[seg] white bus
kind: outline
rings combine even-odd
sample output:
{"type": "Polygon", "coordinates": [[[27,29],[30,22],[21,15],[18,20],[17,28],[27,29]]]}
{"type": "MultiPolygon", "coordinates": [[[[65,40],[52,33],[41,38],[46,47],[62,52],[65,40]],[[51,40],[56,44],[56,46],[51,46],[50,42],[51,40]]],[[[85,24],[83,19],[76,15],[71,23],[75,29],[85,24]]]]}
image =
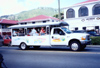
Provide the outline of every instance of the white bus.
{"type": "Polygon", "coordinates": [[[12,40],[11,44],[12,46],[16,45],[18,46],[23,50],[24,50],[30,47],[31,46],[33,46],[35,48],[39,48],[41,46],[49,46],[53,47],[51,46],[56,46],[56,47],[58,46],[62,46],[60,47],[65,46],[69,46],[71,50],[75,51],[82,50],[85,48],[88,43],[90,43],[91,39],[90,41],[90,37],[89,34],[83,33],[73,33],[69,30],[68,29],[67,27],[69,27],[68,23],[64,22],[49,22],[47,23],[41,23],[33,24],[19,25],[15,25],[10,27],[8,27],[12,29],[12,40]],[[45,33],[43,34],[40,33],[42,27],[43,28],[44,28],[45,33]],[[33,32],[33,33],[37,33],[34,35],[32,33],[32,30],[33,32]],[[31,29],[35,29],[33,30],[31,29]],[[21,35],[20,33],[21,31],[21,35]]]}

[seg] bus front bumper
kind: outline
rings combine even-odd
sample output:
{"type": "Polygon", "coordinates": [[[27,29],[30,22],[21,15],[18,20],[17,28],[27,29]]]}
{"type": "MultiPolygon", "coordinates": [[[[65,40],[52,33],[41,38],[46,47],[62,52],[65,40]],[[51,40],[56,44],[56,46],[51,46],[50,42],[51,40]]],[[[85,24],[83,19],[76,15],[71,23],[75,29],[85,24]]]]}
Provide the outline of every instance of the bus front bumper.
{"type": "Polygon", "coordinates": [[[91,44],[91,40],[83,40],[85,41],[81,41],[81,45],[90,45],[91,44]]]}

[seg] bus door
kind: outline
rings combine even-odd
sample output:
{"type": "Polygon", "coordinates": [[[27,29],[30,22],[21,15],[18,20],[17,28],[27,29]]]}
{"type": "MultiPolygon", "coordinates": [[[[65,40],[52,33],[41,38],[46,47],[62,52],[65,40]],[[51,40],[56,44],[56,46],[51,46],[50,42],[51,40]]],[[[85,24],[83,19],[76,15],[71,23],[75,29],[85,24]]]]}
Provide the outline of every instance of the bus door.
{"type": "Polygon", "coordinates": [[[65,35],[64,31],[60,30],[62,29],[56,28],[52,31],[51,36],[51,45],[66,45],[66,33],[65,35]]]}

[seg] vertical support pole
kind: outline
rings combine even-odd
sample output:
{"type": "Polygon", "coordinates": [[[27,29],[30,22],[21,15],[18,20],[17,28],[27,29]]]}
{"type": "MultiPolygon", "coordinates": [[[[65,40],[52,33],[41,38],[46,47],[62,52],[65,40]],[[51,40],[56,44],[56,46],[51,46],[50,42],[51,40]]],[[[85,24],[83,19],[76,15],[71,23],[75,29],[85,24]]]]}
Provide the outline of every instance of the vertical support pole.
{"type": "Polygon", "coordinates": [[[58,0],[58,10],[59,14],[58,12],[59,16],[59,23],[61,20],[60,9],[60,0],[58,0]]]}

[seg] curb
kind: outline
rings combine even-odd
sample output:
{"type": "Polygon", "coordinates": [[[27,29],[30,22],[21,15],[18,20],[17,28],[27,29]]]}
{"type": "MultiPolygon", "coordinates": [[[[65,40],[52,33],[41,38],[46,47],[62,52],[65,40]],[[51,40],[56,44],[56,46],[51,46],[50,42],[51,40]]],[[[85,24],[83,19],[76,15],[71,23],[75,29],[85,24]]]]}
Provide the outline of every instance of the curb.
{"type": "Polygon", "coordinates": [[[98,47],[99,49],[100,45],[87,45],[87,47],[98,47]]]}

